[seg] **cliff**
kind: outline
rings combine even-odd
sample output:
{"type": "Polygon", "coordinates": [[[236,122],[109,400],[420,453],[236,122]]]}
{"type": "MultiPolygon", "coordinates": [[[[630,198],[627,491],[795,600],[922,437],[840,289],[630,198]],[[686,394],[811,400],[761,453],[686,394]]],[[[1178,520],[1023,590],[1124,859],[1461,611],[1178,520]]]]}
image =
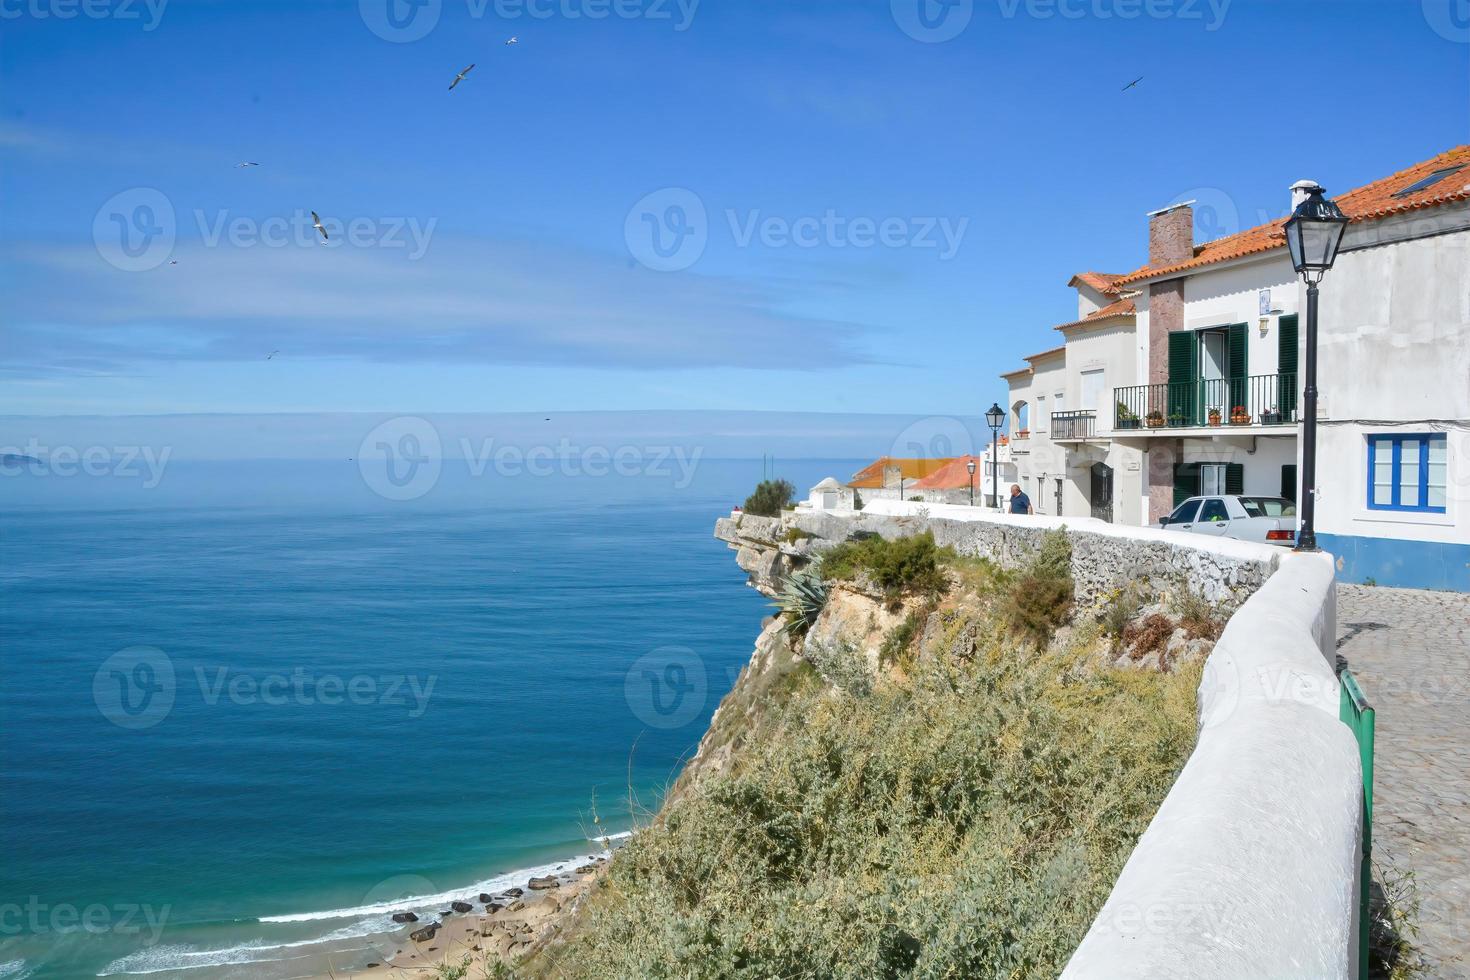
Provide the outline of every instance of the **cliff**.
{"type": "MultiPolygon", "coordinates": [[[[1199,662],[1213,642],[1167,608],[1186,596],[1194,558],[1165,547],[1125,559],[1106,534],[1046,532],[1044,527],[993,529],[928,517],[797,513],[778,519],[746,516],[718,520],[715,535],[730,546],[753,587],[774,598],[801,576],[819,584],[820,605],[765,622],[751,657],[656,817],[617,855],[595,893],[518,969],[547,976],[782,976],[1056,975],[1077,946],[1193,745],[1199,662]],[[1130,629],[1152,616],[1166,624],[1161,633],[1130,629]]],[[[1228,556],[1214,558],[1206,575],[1219,604],[1239,602],[1267,571],[1228,556]]]]}

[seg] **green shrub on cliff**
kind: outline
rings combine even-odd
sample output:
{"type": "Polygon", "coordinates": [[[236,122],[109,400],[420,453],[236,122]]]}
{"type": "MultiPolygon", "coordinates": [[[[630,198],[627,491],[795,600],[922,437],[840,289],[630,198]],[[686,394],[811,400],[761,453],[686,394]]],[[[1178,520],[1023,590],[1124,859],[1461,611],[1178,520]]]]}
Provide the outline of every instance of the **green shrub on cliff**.
{"type": "Polygon", "coordinates": [[[1045,533],[1040,547],[1025,571],[1012,585],[1010,591],[1009,617],[1012,630],[1039,646],[1049,642],[1058,628],[1070,620],[1074,599],[1074,583],[1070,573],[1071,543],[1064,530],[1056,529],[1045,533]]]}
{"type": "Polygon", "coordinates": [[[940,564],[953,557],[952,549],[936,547],[932,532],[926,531],[922,534],[890,540],[874,536],[843,542],[823,553],[823,575],[832,580],[853,580],[862,572],[883,590],[888,599],[894,600],[906,593],[934,596],[946,592],[949,580],[940,564]]]}
{"type": "Polygon", "coordinates": [[[821,559],[816,559],[805,568],[788,576],[775,602],[786,620],[782,630],[792,637],[804,636],[824,609],[828,598],[829,584],[821,577],[821,559]]]}
{"type": "Polygon", "coordinates": [[[619,853],[564,945],[551,949],[534,965],[540,974],[561,977],[800,978],[857,977],[1056,977],[1075,948],[1194,744],[1196,664],[1172,675],[1095,668],[1089,645],[1022,654],[1010,646],[1004,621],[985,601],[985,613],[966,606],[954,632],[980,638],[980,648],[955,657],[939,649],[915,660],[903,677],[884,674],[870,688],[798,684],[780,701],[763,704],[763,722],[724,769],[690,785],[619,853]]]}
{"type": "Polygon", "coordinates": [[[794,485],[783,479],[762,481],[751,495],[746,498],[742,509],[744,513],[759,516],[775,517],[780,515],[782,509],[790,506],[795,497],[796,491],[794,485]]]}

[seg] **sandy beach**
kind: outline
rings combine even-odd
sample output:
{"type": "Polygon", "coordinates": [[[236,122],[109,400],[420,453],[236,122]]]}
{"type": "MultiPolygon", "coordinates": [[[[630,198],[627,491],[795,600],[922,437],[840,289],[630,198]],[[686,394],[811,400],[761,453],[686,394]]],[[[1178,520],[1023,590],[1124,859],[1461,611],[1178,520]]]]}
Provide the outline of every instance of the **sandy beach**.
{"type": "Polygon", "coordinates": [[[437,976],[440,963],[468,963],[470,976],[492,975],[496,963],[511,964],[557,935],[566,916],[594,885],[607,866],[607,858],[600,857],[586,864],[557,872],[493,894],[481,894],[478,901],[452,903],[471,906],[468,910],[447,908],[437,917],[424,916],[402,924],[399,932],[377,940],[380,948],[393,951],[381,961],[349,969],[334,969],[311,980],[338,980],[345,977],[383,976],[416,980],[437,976]]]}

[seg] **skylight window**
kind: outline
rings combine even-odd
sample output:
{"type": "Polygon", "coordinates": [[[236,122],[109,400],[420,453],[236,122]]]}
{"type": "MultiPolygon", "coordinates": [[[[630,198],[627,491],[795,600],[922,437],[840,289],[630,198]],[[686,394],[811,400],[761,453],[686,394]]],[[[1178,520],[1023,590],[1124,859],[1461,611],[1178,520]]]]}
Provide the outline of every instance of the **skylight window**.
{"type": "Polygon", "coordinates": [[[1464,165],[1454,166],[1436,171],[1394,194],[1393,197],[1403,197],[1411,195],[1432,186],[1447,177],[1464,169],[1464,165]]]}

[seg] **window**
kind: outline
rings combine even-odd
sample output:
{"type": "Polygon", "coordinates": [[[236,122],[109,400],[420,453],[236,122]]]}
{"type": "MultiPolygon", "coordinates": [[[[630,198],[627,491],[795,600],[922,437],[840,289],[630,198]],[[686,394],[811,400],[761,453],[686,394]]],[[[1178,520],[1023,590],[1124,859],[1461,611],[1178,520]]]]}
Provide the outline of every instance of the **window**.
{"type": "Polygon", "coordinates": [[[1192,499],[1181,504],[1166,518],[1165,523],[1170,524],[1179,524],[1192,522],[1201,502],[1197,499],[1192,499]]]}
{"type": "Polygon", "coordinates": [[[1024,401],[1018,401],[1013,405],[1014,425],[1014,430],[1018,432],[1029,430],[1029,405],[1024,401]]]}
{"type": "Polygon", "coordinates": [[[1036,397],[1037,413],[1037,418],[1034,424],[1034,431],[1040,433],[1047,431],[1048,416],[1047,415],[1047,398],[1044,394],[1036,397]]]}
{"type": "Polygon", "coordinates": [[[1086,410],[1096,410],[1100,408],[1105,387],[1105,370],[1097,370],[1085,371],[1081,373],[1081,401],[1080,408],[1086,410]]]}
{"type": "Polygon", "coordinates": [[[1296,512],[1294,503],[1288,499],[1277,497],[1240,497],[1240,503],[1249,517],[1284,517],[1295,516],[1296,512]]]}
{"type": "Polygon", "coordinates": [[[1370,509],[1442,513],[1446,511],[1447,487],[1447,437],[1443,434],[1417,434],[1413,435],[1376,435],[1368,437],[1368,473],[1367,504],[1370,509]]]}
{"type": "Polygon", "coordinates": [[[1220,494],[1227,493],[1225,473],[1226,464],[1209,463],[1200,465],[1200,494],[1220,494]]]}
{"type": "Polygon", "coordinates": [[[1403,189],[1395,193],[1393,197],[1406,197],[1432,186],[1447,177],[1464,169],[1463,165],[1443,169],[1436,171],[1403,189]]]}
{"type": "Polygon", "coordinates": [[[1230,520],[1224,501],[1218,498],[1211,498],[1205,501],[1201,510],[1199,520],[1203,522],[1220,522],[1230,520]]]}

